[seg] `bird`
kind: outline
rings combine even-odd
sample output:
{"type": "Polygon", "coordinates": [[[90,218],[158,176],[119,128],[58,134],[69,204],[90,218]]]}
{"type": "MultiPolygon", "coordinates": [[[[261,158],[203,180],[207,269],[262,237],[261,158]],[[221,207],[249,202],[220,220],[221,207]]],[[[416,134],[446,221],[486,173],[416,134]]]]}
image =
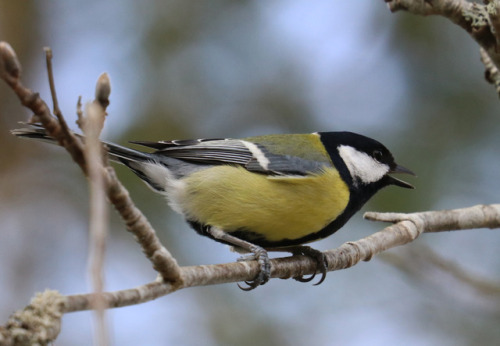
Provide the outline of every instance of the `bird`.
{"type": "MultiPolygon", "coordinates": [[[[312,257],[317,263],[317,271],[322,274],[319,284],[325,279],[328,265],[325,255],[320,251],[304,245],[330,236],[342,227],[379,190],[390,185],[411,189],[413,185],[390,175],[396,173],[415,175],[412,171],[396,163],[392,154],[383,144],[369,137],[348,131],[303,133],[254,136],[238,139],[226,138],[152,141],[131,141],[130,143],[148,148],[149,152],[104,142],[110,159],[123,164],[129,168],[153,190],[166,196],[169,206],[184,217],[188,224],[201,235],[231,246],[239,252],[250,253],[250,258],[259,261],[259,272],[253,280],[245,281],[246,286],[238,286],[244,290],[251,290],[266,283],[270,277],[270,263],[268,251],[285,251],[312,257]]],[[[55,142],[40,125],[11,131],[18,137],[55,142]]],[[[294,279],[304,282],[312,280],[314,273],[310,278],[300,277],[294,279]]]]}

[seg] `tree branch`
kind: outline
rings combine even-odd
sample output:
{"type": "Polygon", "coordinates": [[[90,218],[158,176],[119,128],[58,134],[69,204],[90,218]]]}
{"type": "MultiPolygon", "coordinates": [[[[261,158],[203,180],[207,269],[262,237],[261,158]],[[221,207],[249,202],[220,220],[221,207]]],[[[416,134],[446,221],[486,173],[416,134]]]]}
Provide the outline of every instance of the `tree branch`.
{"type": "Polygon", "coordinates": [[[490,205],[477,205],[472,207],[452,210],[431,211],[407,214],[399,213],[383,213],[367,212],[364,216],[367,220],[399,223],[410,222],[416,227],[419,233],[426,232],[426,233],[447,231],[471,229],[476,228],[500,228],[500,204],[494,204],[490,205]]]}
{"type": "Polygon", "coordinates": [[[471,37],[477,42],[481,50],[481,59],[485,65],[487,74],[486,78],[488,82],[494,84],[500,98],[500,90],[498,82],[498,72],[494,73],[494,80],[489,78],[493,66],[498,70],[500,66],[500,0],[485,0],[485,5],[464,0],[384,0],[387,4],[388,8],[393,12],[403,10],[413,14],[425,16],[432,15],[438,15],[446,18],[458,25],[468,32],[471,37]]]}
{"type": "MultiPolygon", "coordinates": [[[[332,271],[349,268],[362,261],[368,261],[375,255],[394,247],[406,244],[416,239],[420,234],[469,229],[488,228],[500,228],[500,203],[491,205],[479,205],[463,209],[421,212],[408,214],[400,213],[383,213],[369,212],[365,213],[365,218],[375,221],[392,222],[396,223],[357,241],[347,242],[335,249],[326,251],[328,262],[328,270],[332,271]]],[[[120,307],[149,301],[183,288],[244,281],[252,279],[257,274],[259,267],[255,261],[220,264],[181,267],[182,285],[176,287],[160,281],[154,282],[134,289],[105,293],[108,307],[120,307]]],[[[304,256],[295,256],[271,259],[271,277],[285,279],[301,275],[308,275],[315,272],[317,264],[312,258],[304,256]]],[[[66,296],[65,312],[91,309],[91,295],[66,296]]]]}

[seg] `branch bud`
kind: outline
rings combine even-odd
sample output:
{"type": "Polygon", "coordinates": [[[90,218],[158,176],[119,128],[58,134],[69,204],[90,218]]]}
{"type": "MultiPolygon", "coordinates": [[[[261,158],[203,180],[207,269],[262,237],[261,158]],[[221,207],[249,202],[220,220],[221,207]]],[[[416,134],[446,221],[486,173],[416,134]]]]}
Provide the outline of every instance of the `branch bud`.
{"type": "Polygon", "coordinates": [[[0,41],[0,77],[5,78],[7,75],[11,78],[18,79],[21,74],[21,66],[19,61],[14,50],[8,43],[4,41],[0,41]]]}
{"type": "Polygon", "coordinates": [[[109,98],[111,91],[111,86],[109,76],[107,73],[102,73],[99,77],[96,84],[95,95],[95,100],[104,108],[102,109],[106,109],[109,104],[110,103],[109,98]]]}

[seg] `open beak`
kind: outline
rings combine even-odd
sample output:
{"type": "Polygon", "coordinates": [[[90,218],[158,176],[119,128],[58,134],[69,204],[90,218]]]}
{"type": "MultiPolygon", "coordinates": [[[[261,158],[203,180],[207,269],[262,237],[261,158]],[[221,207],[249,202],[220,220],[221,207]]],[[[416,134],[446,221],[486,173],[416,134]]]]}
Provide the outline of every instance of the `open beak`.
{"type": "MultiPolygon", "coordinates": [[[[405,188],[414,189],[414,186],[402,180],[395,178],[391,176],[387,176],[390,182],[390,184],[398,186],[405,188]]],[[[410,170],[402,166],[395,164],[397,165],[388,172],[389,174],[396,173],[408,174],[414,176],[416,176],[416,174],[410,170]]]]}

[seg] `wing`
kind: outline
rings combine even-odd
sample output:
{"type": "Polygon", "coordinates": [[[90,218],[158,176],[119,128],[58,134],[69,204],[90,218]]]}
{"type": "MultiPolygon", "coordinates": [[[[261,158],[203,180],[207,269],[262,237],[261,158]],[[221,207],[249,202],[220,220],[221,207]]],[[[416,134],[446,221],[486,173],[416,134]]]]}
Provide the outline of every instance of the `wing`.
{"type": "Polygon", "coordinates": [[[250,171],[270,175],[288,175],[303,176],[320,171],[326,166],[332,166],[328,161],[318,161],[308,160],[297,156],[282,154],[274,154],[265,146],[247,140],[229,139],[199,139],[197,140],[185,140],[153,142],[131,142],[134,143],[156,149],[153,155],[163,156],[177,159],[192,163],[214,165],[230,164],[243,166],[250,171]]]}

